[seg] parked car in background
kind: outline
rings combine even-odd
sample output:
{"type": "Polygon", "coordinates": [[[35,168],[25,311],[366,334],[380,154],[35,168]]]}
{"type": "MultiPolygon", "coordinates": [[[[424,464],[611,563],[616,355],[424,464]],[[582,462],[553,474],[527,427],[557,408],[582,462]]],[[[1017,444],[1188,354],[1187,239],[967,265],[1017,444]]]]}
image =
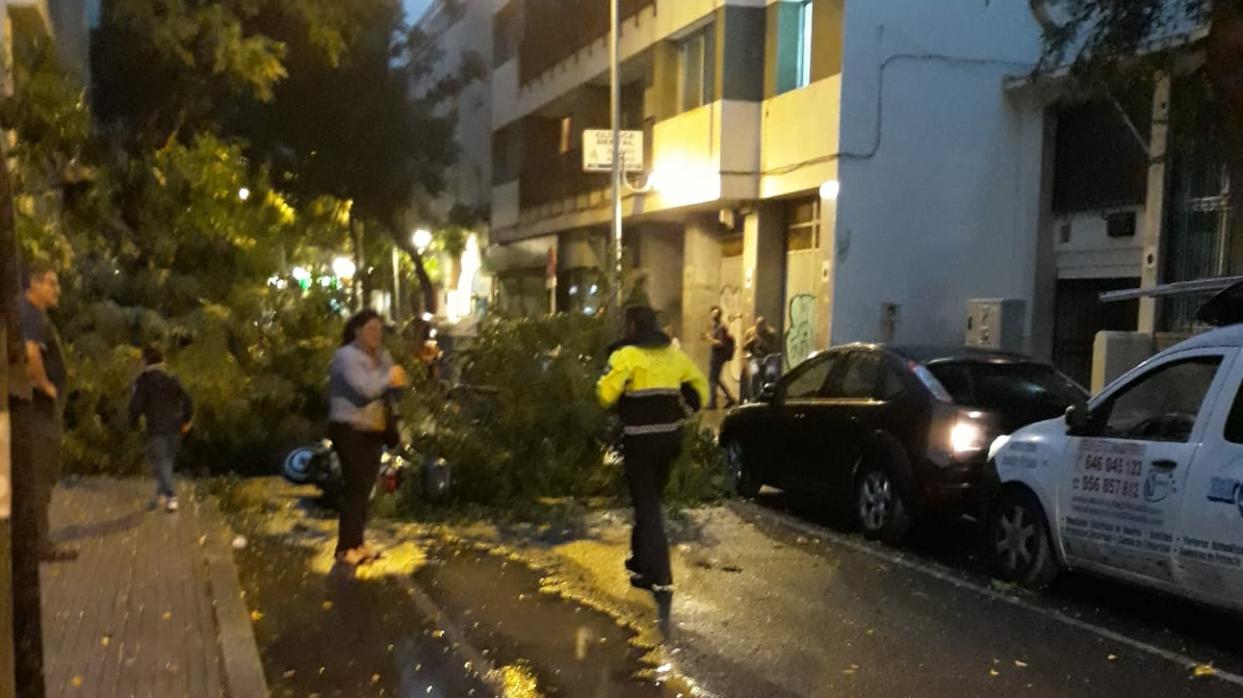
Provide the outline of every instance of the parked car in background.
{"type": "Polygon", "coordinates": [[[906,534],[915,518],[936,514],[961,514],[979,502],[975,496],[993,439],[1027,424],[1063,414],[1070,405],[1086,400],[1087,392],[1050,366],[1016,355],[963,348],[901,348],[851,344],[815,355],[763,390],[760,402],[739,407],[726,416],[719,435],[739,495],[751,497],[765,484],[828,499],[832,505],[853,514],[864,534],[896,543],[906,534]]]}
{"type": "Polygon", "coordinates": [[[1063,568],[1083,569],[1235,610],[1243,610],[1243,360],[1243,324],[1201,334],[1157,355],[1112,383],[1088,403],[1071,409],[1064,417],[1034,424],[992,445],[991,462],[995,464],[999,488],[988,518],[989,550],[1001,578],[1032,587],[1046,586],[1063,568]]]}

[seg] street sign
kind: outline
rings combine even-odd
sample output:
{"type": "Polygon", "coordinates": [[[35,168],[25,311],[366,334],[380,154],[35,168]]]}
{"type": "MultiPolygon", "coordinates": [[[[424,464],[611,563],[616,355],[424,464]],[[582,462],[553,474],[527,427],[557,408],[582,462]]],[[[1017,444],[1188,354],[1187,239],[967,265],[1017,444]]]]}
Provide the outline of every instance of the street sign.
{"type": "MultiPolygon", "coordinates": [[[[583,159],[583,172],[606,173],[612,170],[613,141],[611,130],[584,130],[583,159]]],[[[625,172],[641,172],[645,169],[644,156],[644,132],[636,131],[621,131],[621,157],[625,172]]]]}

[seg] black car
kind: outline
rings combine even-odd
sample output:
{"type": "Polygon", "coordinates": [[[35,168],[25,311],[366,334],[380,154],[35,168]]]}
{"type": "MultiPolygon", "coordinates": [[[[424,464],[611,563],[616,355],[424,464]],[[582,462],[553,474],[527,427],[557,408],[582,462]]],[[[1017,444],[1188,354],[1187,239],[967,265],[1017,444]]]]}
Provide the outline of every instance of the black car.
{"type": "Polygon", "coordinates": [[[929,514],[961,514],[971,509],[992,440],[1030,423],[1062,415],[1070,405],[1086,401],[1087,392],[1051,366],[1018,355],[963,348],[901,348],[852,344],[815,355],[763,390],[760,401],[732,410],[722,424],[719,437],[740,496],[755,496],[763,484],[828,498],[852,512],[866,535],[892,541],[903,538],[914,518],[929,514]]]}

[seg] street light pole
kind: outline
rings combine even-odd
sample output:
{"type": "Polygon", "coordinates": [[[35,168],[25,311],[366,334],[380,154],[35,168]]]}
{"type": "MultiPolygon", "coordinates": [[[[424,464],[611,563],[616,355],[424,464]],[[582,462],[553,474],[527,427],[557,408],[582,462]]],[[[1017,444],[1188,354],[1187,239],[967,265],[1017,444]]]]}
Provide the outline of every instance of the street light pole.
{"type": "Polygon", "coordinates": [[[620,21],[619,0],[610,0],[610,15],[611,21],[610,44],[611,106],[612,149],[612,168],[611,172],[613,205],[612,228],[614,291],[614,309],[620,312],[623,299],[622,241],[623,237],[622,192],[623,164],[621,160],[621,98],[620,75],[620,21]]]}

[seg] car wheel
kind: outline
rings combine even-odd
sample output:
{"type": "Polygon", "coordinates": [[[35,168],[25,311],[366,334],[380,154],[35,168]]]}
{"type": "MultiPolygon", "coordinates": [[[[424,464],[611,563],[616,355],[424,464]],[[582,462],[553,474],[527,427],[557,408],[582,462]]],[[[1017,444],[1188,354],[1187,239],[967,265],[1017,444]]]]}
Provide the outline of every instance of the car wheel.
{"type": "Polygon", "coordinates": [[[860,472],[856,486],[855,511],[858,524],[865,536],[894,544],[901,542],[909,531],[912,519],[889,469],[879,464],[870,463],[864,465],[860,472]]]}
{"type": "Polygon", "coordinates": [[[1052,583],[1060,569],[1053,550],[1047,520],[1038,500],[1030,493],[1016,490],[1005,493],[993,510],[989,522],[989,545],[997,575],[1004,580],[1034,589],[1042,589],[1052,583]]]}
{"type": "Polygon", "coordinates": [[[729,474],[732,480],[736,494],[744,498],[753,498],[758,495],[762,485],[755,476],[753,471],[747,464],[743,447],[738,441],[730,440],[724,447],[725,458],[729,474]]]}

